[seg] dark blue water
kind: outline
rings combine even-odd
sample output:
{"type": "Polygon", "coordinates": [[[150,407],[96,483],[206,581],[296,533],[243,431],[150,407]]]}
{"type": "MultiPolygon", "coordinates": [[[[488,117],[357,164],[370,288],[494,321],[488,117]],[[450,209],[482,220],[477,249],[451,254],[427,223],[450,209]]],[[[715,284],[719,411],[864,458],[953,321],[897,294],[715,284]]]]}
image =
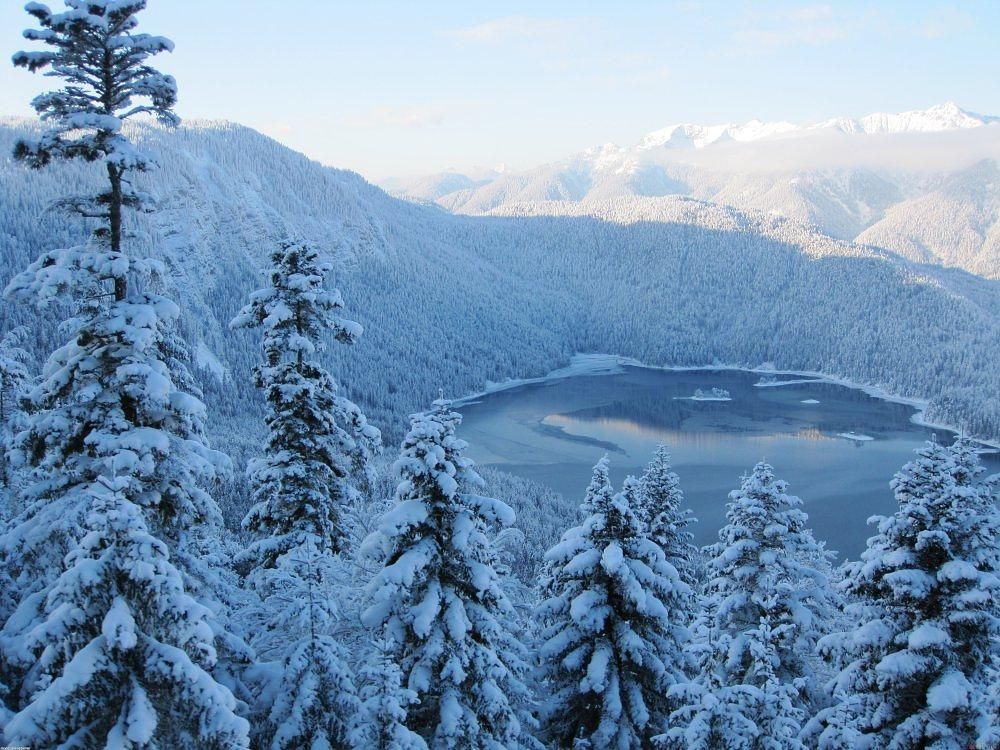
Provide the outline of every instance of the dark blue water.
{"type": "MultiPolygon", "coordinates": [[[[724,519],[726,496],[757,461],[767,460],[803,501],[815,534],[843,556],[857,557],[871,531],[865,520],[873,514],[891,514],[896,507],[888,482],[919,446],[936,435],[940,442],[951,442],[953,434],[913,424],[914,407],[874,398],[857,389],[815,380],[776,387],[757,387],[761,374],[738,371],[703,370],[674,372],[626,366],[621,374],[573,377],[531,384],[491,394],[460,408],[465,418],[459,434],[470,442],[469,455],[480,464],[494,465],[545,484],[571,498],[581,497],[590,478],[592,465],[606,452],[610,455],[614,481],[641,472],[658,442],[668,445],[688,503],[699,519],[696,539],[701,545],[713,541],[724,519]],[[713,387],[729,391],[730,401],[689,401],[697,389],[709,393],[713,387]]],[[[1000,457],[995,452],[982,456],[989,475],[1000,471],[1000,457]]],[[[780,380],[794,380],[795,376],[776,376],[780,380]]]]}

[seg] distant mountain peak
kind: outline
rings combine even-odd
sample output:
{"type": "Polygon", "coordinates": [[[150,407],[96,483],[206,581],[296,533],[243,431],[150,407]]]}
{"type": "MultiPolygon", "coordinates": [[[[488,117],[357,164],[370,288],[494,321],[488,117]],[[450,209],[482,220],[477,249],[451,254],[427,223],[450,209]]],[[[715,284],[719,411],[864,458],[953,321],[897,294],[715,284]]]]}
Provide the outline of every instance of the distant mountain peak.
{"type": "Polygon", "coordinates": [[[858,118],[834,118],[814,124],[798,125],[784,121],[770,122],[754,119],[742,124],[702,125],[687,123],[671,125],[648,134],[635,146],[638,150],[691,148],[700,149],[715,144],[729,141],[748,142],[794,133],[823,130],[834,130],[850,135],[877,134],[891,134],[907,132],[939,132],[977,127],[1000,121],[1000,117],[985,116],[964,109],[951,100],[922,110],[913,110],[895,114],[877,113],[858,118]]]}
{"type": "Polygon", "coordinates": [[[963,109],[951,101],[921,110],[912,110],[896,114],[878,113],[855,119],[839,118],[818,124],[812,128],[833,128],[849,134],[890,134],[908,132],[938,132],[979,127],[996,121],[1000,118],[984,116],[963,109]]]}

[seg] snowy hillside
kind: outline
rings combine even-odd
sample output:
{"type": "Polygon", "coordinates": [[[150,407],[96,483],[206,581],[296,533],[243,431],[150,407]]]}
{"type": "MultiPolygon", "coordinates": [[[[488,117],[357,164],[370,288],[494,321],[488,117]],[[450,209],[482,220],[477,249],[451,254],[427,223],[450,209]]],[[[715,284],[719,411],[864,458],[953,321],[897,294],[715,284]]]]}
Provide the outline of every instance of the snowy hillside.
{"type": "Polygon", "coordinates": [[[889,207],[881,218],[858,235],[857,241],[890,249],[919,262],[939,262],[948,266],[958,266],[990,279],[1000,279],[1000,169],[996,160],[984,160],[976,165],[947,176],[930,192],[900,202],[889,207]]]}
{"type": "Polygon", "coordinates": [[[877,244],[923,262],[959,267],[990,278],[998,278],[1000,257],[989,239],[989,216],[998,210],[993,180],[983,180],[977,206],[956,207],[952,183],[995,171],[1000,152],[1000,118],[974,114],[950,103],[917,111],[835,119],[808,125],[754,121],[738,125],[674,125],[649,133],[629,148],[609,143],[539,168],[472,180],[453,173],[394,185],[393,193],[436,203],[454,212],[480,214],[511,204],[682,195],[733,206],[742,210],[771,213],[809,224],[835,238],[877,244]],[[925,225],[933,218],[934,230],[925,225]]]}
{"type": "MultiPolygon", "coordinates": [[[[343,268],[337,279],[351,317],[365,324],[366,332],[352,352],[330,352],[332,366],[392,443],[402,427],[395,421],[437,394],[463,395],[505,378],[537,376],[566,363],[574,351],[614,352],[652,364],[772,363],[781,368],[824,371],[905,394],[935,399],[932,414],[983,435],[1000,436],[1000,302],[995,286],[968,276],[946,283],[887,253],[831,240],[784,220],[751,218],[735,210],[681,197],[607,201],[601,207],[566,204],[510,208],[517,216],[461,217],[389,197],[354,174],[323,167],[246,128],[224,123],[186,125],[177,132],[141,131],[161,152],[162,169],[154,179],[161,206],[154,219],[136,218],[131,242],[148,243],[168,264],[185,316],[185,329],[213,407],[211,425],[219,442],[239,457],[254,440],[257,403],[246,373],[258,354],[251,336],[225,328],[249,290],[259,284],[258,271],[277,240],[288,232],[337,251],[343,268]]],[[[7,276],[45,248],[83,236],[78,224],[44,209],[68,184],[83,181],[85,166],[62,166],[32,173],[6,158],[0,162],[0,258],[7,276]]],[[[52,347],[57,339],[26,310],[0,305],[0,327],[33,324],[41,351],[52,347]]],[[[0,152],[7,154],[19,127],[9,123],[0,128],[0,152]]]]}

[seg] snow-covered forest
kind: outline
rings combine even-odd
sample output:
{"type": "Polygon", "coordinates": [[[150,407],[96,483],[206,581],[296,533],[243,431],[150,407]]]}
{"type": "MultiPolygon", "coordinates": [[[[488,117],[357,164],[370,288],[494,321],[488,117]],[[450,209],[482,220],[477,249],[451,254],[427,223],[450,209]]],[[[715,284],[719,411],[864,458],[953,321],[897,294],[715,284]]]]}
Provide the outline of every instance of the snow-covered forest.
{"type": "Polygon", "coordinates": [[[38,121],[7,121],[0,130],[0,248],[5,288],[0,317],[0,737],[5,746],[39,748],[379,748],[735,748],[751,750],[996,747],[1000,740],[1000,477],[984,477],[976,442],[928,443],[890,480],[899,510],[875,519],[864,555],[838,566],[773,465],[760,461],[732,488],[715,544],[693,545],[693,518],[666,445],[656,449],[643,473],[613,486],[607,457],[597,462],[586,493],[573,499],[469,459],[452,399],[504,379],[545,374],[577,352],[613,352],[653,364],[734,364],[820,371],[929,401],[927,415],[981,437],[1000,437],[1000,327],[989,282],[960,273],[928,275],[892,254],[825,238],[791,221],[751,219],[735,210],[677,197],[608,205],[603,216],[512,207],[505,216],[461,217],[391,198],[354,174],[325,168],[248,129],[229,124],[181,125],[175,111],[179,84],[155,64],[174,44],[141,28],[145,0],[67,0],[62,12],[29,3],[31,51],[15,54],[14,65],[39,73],[38,121]]]}
{"type": "MultiPolygon", "coordinates": [[[[248,372],[255,357],[252,336],[228,330],[228,322],[257,283],[275,245],[290,234],[332,253],[351,313],[368,331],[354,350],[323,355],[373,422],[396,441],[402,436],[399,416],[420,408],[441,389],[456,397],[481,390],[488,381],[539,376],[564,365],[576,351],[621,354],[652,365],[773,364],[780,369],[818,371],[932,402],[929,417],[981,437],[1000,437],[1000,331],[991,282],[960,272],[932,276],[888,253],[829,239],[791,222],[753,220],[734,210],[684,198],[656,198],[610,204],[597,215],[540,216],[533,206],[512,217],[462,217],[391,198],[354,174],[324,167],[243,126],[203,122],[169,131],[141,124],[125,132],[159,157],[160,169],[136,181],[158,198],[156,213],[125,216],[126,226],[171,268],[164,284],[185,300],[179,321],[203,389],[218,395],[213,423],[224,448],[239,453],[235,435],[259,436],[260,415],[248,372]]],[[[0,165],[0,256],[6,269],[19,269],[51,245],[71,244],[87,238],[85,223],[49,209],[64,192],[90,189],[101,176],[84,163],[54,164],[37,173],[7,160],[0,165]]],[[[7,152],[19,137],[32,137],[38,126],[22,121],[0,125],[0,148],[7,152]]],[[[8,328],[36,321],[36,313],[5,301],[0,309],[8,328]]],[[[54,324],[37,331],[39,357],[55,346],[54,324]]]]}

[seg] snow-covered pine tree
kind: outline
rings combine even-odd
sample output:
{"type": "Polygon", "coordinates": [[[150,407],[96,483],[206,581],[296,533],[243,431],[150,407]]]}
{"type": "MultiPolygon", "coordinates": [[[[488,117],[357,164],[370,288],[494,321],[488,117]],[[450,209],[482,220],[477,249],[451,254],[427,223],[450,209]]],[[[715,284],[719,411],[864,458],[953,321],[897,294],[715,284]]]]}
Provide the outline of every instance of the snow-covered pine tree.
{"type": "Polygon", "coordinates": [[[745,672],[750,678],[741,683],[732,684],[723,681],[730,678],[725,671],[716,668],[719,655],[706,648],[699,648],[696,656],[700,669],[700,681],[678,685],[670,693],[681,706],[671,717],[672,726],[668,733],[654,738],[655,747],[682,750],[715,750],[719,748],[744,750],[805,750],[799,737],[806,712],[800,705],[798,685],[781,680],[776,676],[774,654],[780,646],[780,633],[763,617],[757,627],[748,630],[749,647],[743,655],[746,665],[745,672]]]}
{"type": "Polygon", "coordinates": [[[68,555],[66,568],[48,594],[47,619],[29,633],[26,648],[41,654],[32,682],[38,687],[27,706],[7,723],[4,733],[7,743],[32,747],[114,747],[119,748],[202,747],[223,750],[247,747],[248,722],[236,715],[234,697],[207,673],[215,661],[214,636],[207,619],[209,611],[186,594],[181,575],[172,564],[165,544],[150,534],[140,508],[126,498],[129,480],[124,478],[104,486],[103,479],[86,490],[91,509],[79,547],[68,555]]]}
{"type": "Polygon", "coordinates": [[[375,750],[427,750],[427,745],[421,736],[409,729],[405,724],[409,707],[418,702],[417,694],[402,685],[402,673],[393,656],[394,649],[390,640],[380,637],[375,643],[375,647],[361,671],[363,708],[365,719],[364,737],[366,746],[375,750]]]}
{"type": "Polygon", "coordinates": [[[626,482],[625,491],[615,494],[609,482],[606,458],[597,464],[583,504],[587,517],[581,525],[566,532],[559,543],[546,554],[549,570],[548,597],[536,610],[539,632],[540,687],[546,693],[542,714],[545,737],[559,747],[639,748],[665,729],[669,706],[665,698],[668,688],[687,679],[685,602],[692,594],[657,545],[649,539],[631,504],[637,503],[638,481],[626,482]]]}
{"type": "Polygon", "coordinates": [[[676,695],[686,703],[675,714],[669,736],[658,739],[661,744],[683,747],[706,742],[705,737],[726,727],[755,725],[747,747],[798,749],[800,724],[807,718],[816,689],[809,680],[814,666],[809,659],[819,638],[824,635],[837,606],[825,573],[813,565],[829,557],[807,527],[807,515],[800,509],[801,499],[787,494],[787,483],[776,478],[771,467],[761,461],[729,499],[726,525],[719,531],[719,541],[707,549],[706,578],[701,610],[693,628],[696,640],[694,651],[700,669],[695,684],[677,688],[676,695]]]}
{"type": "Polygon", "coordinates": [[[337,569],[331,556],[318,548],[311,538],[277,558],[273,567],[257,569],[254,573],[254,585],[260,596],[259,605],[247,612],[250,630],[256,634],[253,644],[260,657],[268,660],[255,668],[265,686],[259,697],[257,709],[264,715],[255,733],[255,745],[270,750],[295,750],[299,748],[323,748],[334,749],[364,747],[361,704],[354,685],[355,679],[344,650],[334,636],[339,619],[335,593],[337,569]]]}
{"type": "MultiPolygon", "coordinates": [[[[0,561],[12,575],[17,610],[5,620],[0,636],[0,659],[7,674],[27,675],[16,698],[21,707],[42,688],[37,648],[25,636],[51,614],[47,591],[81,536],[91,497],[113,477],[123,498],[141,509],[150,534],[164,541],[185,580],[212,606],[208,572],[200,562],[205,544],[222,533],[221,516],[213,500],[199,485],[229,467],[227,457],[208,448],[204,432],[205,409],[183,364],[185,348],[173,329],[180,310],[169,299],[128,282],[136,276],[152,276],[163,268],[154,260],[128,255],[122,250],[121,209],[145,207],[143,196],[133,188],[127,175],[154,166],[121,132],[122,121],[143,113],[171,126],[178,121],[171,108],[176,96],[174,81],[145,65],[148,56],[171,47],[166,39],[133,33],[143,2],[100,0],[67,0],[68,11],[58,14],[35,2],[27,8],[43,27],[25,34],[54,48],[50,51],[17,53],[15,63],[64,80],[65,88],[38,96],[33,103],[47,127],[38,141],[18,144],[15,155],[37,168],[60,158],[102,162],[108,175],[108,187],[96,196],[70,198],[65,204],[100,223],[88,244],[46,252],[9,283],[6,293],[14,299],[43,305],[61,296],[74,306],[74,317],[65,324],[72,338],[49,358],[38,383],[26,393],[27,425],[13,438],[12,461],[30,471],[18,513],[0,539],[0,561]]],[[[213,615],[207,620],[223,637],[215,645],[222,652],[235,640],[226,633],[224,620],[213,615]]]]}
{"type": "Polygon", "coordinates": [[[28,366],[31,360],[31,354],[23,347],[30,335],[29,329],[23,325],[6,332],[0,339],[0,424],[7,424],[17,409],[17,400],[22,389],[30,378],[28,366]]]}
{"type": "MultiPolygon", "coordinates": [[[[584,499],[579,508],[583,520],[594,512],[595,507],[593,503],[606,490],[613,493],[610,476],[610,458],[605,453],[592,468],[592,477],[584,494],[584,499]]],[[[562,568],[560,563],[544,554],[539,568],[536,601],[542,602],[559,595],[562,586],[560,579],[562,568]]],[[[533,616],[531,620],[531,628],[537,628],[541,626],[538,618],[533,616]]]]}
{"type": "MultiPolygon", "coordinates": [[[[26,327],[22,326],[9,331],[0,338],[0,521],[6,520],[7,515],[13,507],[11,500],[13,477],[6,454],[10,447],[12,435],[18,430],[21,414],[18,399],[22,390],[28,382],[30,377],[28,366],[32,356],[22,346],[30,334],[26,327]]],[[[0,606],[0,618],[4,609],[0,606]]]]}
{"type": "MultiPolygon", "coordinates": [[[[18,142],[14,155],[37,168],[59,159],[103,160],[109,176],[108,188],[95,196],[68,199],[69,207],[103,220],[90,244],[46,252],[8,286],[6,294],[14,299],[44,304],[59,296],[68,296],[77,306],[77,317],[69,323],[75,337],[53,355],[43,373],[43,381],[26,396],[27,409],[35,414],[26,429],[17,436],[11,459],[34,467],[36,483],[26,492],[23,517],[16,519],[14,532],[0,546],[0,555],[15,568],[29,595],[50,579],[78,534],[84,511],[71,497],[73,488],[85,486],[101,473],[111,476],[108,460],[127,450],[124,460],[134,460],[136,433],[124,427],[143,428],[139,392],[153,395],[156,403],[141,406],[168,409],[166,422],[175,421],[183,427],[181,438],[198,433],[200,404],[172,398],[169,376],[156,354],[166,338],[164,328],[177,313],[175,305],[152,295],[139,295],[125,303],[129,271],[148,271],[154,263],[132,261],[120,251],[122,206],[141,206],[141,196],[128,185],[127,171],[148,169],[152,164],[120,132],[122,120],[144,112],[170,124],[177,122],[171,108],[177,94],[173,81],[144,64],[147,57],[171,46],[166,39],[131,33],[144,2],[69,1],[65,13],[55,13],[35,2],[26,7],[43,28],[26,30],[26,38],[43,42],[52,50],[16,53],[15,64],[64,80],[65,88],[36,96],[33,105],[48,128],[36,142],[18,142]],[[104,429],[127,435],[108,446],[104,429]]],[[[151,447],[145,440],[148,461],[151,447]]]]}
{"type": "Polygon", "coordinates": [[[654,456],[640,479],[639,501],[636,511],[640,521],[646,524],[650,538],[662,548],[666,557],[678,571],[683,581],[694,590],[697,588],[701,554],[693,543],[693,535],[688,529],[696,520],[689,509],[683,508],[683,496],[678,475],[671,468],[671,458],[666,446],[661,444],[657,446],[654,456]]]}
{"type": "Polygon", "coordinates": [[[943,750],[996,746],[1000,741],[1000,709],[995,688],[1000,681],[1000,524],[996,503],[996,488],[978,481],[983,470],[972,443],[960,438],[950,448],[931,442],[917,451],[917,458],[903,467],[891,483],[900,508],[893,516],[872,518],[878,529],[858,562],[848,564],[844,582],[853,629],[824,637],[819,650],[841,669],[832,682],[836,703],[813,723],[817,746],[829,750],[851,748],[939,748],[943,750]]]}
{"type": "Polygon", "coordinates": [[[747,685],[722,685],[714,673],[702,674],[700,682],[679,683],[670,690],[669,695],[680,707],[671,714],[669,721],[671,726],[668,732],[653,738],[653,747],[674,750],[756,750],[762,732],[755,721],[761,698],[760,691],[747,685]]]}
{"type": "Polygon", "coordinates": [[[365,626],[382,631],[390,639],[407,688],[414,691],[420,701],[409,710],[405,726],[421,735],[431,748],[517,748],[538,746],[532,735],[534,721],[529,712],[530,695],[524,681],[526,650],[517,638],[516,612],[505,594],[496,570],[498,561],[488,535],[492,526],[509,526],[515,521],[512,509],[502,502],[475,494],[474,490],[483,483],[463,453],[467,444],[454,435],[461,418],[445,400],[437,400],[429,412],[413,415],[396,468],[400,477],[396,506],[383,517],[378,530],[365,541],[364,553],[384,562],[368,587],[371,603],[362,616],[365,626]]]}
{"type": "Polygon", "coordinates": [[[261,598],[255,645],[265,657],[273,659],[272,686],[264,692],[268,713],[259,732],[260,744],[278,750],[308,746],[339,748],[358,746],[360,706],[344,651],[334,635],[340,619],[337,610],[337,553],[346,550],[343,510],[355,503],[358,492],[351,482],[352,474],[366,469],[367,460],[379,449],[380,436],[353,402],[338,395],[335,380],[315,361],[328,330],[341,342],[353,343],[361,333],[359,324],[338,317],[343,305],[339,292],[323,287],[333,264],[314,248],[286,240],[271,256],[270,286],[255,293],[232,322],[231,328],[263,327],[263,363],[255,369],[255,384],[266,392],[268,438],[264,456],[250,463],[255,503],[244,520],[244,527],[258,535],[236,560],[261,598]]]}
{"type": "MultiPolygon", "coordinates": [[[[44,367],[40,382],[27,392],[23,401],[28,411],[26,427],[15,436],[10,454],[13,465],[30,469],[29,480],[22,493],[24,507],[0,542],[0,554],[17,581],[22,598],[41,589],[60,568],[64,556],[75,544],[86,508],[86,489],[100,477],[128,477],[127,497],[147,511],[154,531],[176,541],[195,524],[222,524],[215,502],[198,486],[200,481],[228,468],[228,458],[205,445],[204,431],[205,407],[196,397],[177,388],[162,351],[172,336],[169,328],[179,312],[175,304],[160,296],[144,293],[97,311],[81,324],[75,338],[54,353],[44,367]]],[[[19,300],[44,293],[44,273],[28,272],[15,278],[9,289],[19,300]]]]}
{"type": "MultiPolygon", "coordinates": [[[[45,366],[40,383],[29,390],[24,400],[28,410],[26,427],[15,437],[11,457],[14,465],[29,468],[28,481],[21,493],[23,508],[0,539],[0,556],[12,578],[17,610],[7,618],[0,635],[0,650],[9,667],[27,670],[34,658],[21,637],[43,616],[46,589],[80,536],[88,490],[102,477],[124,477],[126,498],[143,508],[152,533],[167,542],[199,596],[213,598],[201,555],[188,554],[188,546],[210,544],[222,533],[222,518],[214,501],[199,485],[229,468],[228,458],[208,447],[204,433],[205,408],[198,398],[174,385],[179,365],[171,356],[177,344],[170,327],[180,311],[169,299],[150,293],[133,293],[125,300],[100,307],[79,324],[76,338],[55,352],[45,366]]],[[[45,268],[16,277],[10,286],[20,298],[45,294],[45,268]]],[[[223,617],[211,619],[226,641],[230,640],[223,617]]],[[[24,686],[22,699],[31,693],[31,686],[24,686]]]]}
{"type": "Polygon", "coordinates": [[[610,475],[610,457],[605,453],[592,468],[592,477],[584,494],[584,499],[580,507],[581,511],[585,518],[593,513],[608,492],[613,493],[610,475]]]}
{"type": "Polygon", "coordinates": [[[66,87],[39,95],[31,104],[48,127],[38,140],[17,142],[14,156],[39,169],[54,160],[73,159],[103,162],[108,178],[108,188],[97,195],[77,196],[63,200],[63,205],[87,217],[100,219],[102,224],[97,234],[106,240],[106,247],[95,257],[69,257],[63,249],[41,257],[45,265],[92,265],[101,278],[113,282],[113,296],[118,302],[126,298],[128,261],[122,251],[123,208],[146,209],[150,198],[134,188],[129,173],[144,171],[155,165],[149,156],[137,149],[121,131],[124,121],[139,116],[150,116],[170,127],[180,123],[173,109],[178,94],[174,79],[152,68],[146,61],[153,55],[173,49],[173,43],[164,37],[135,33],[137,14],[146,7],[146,0],[64,0],[67,10],[58,14],[41,3],[30,2],[25,9],[36,18],[41,28],[25,30],[24,37],[48,45],[49,50],[17,52],[13,57],[14,65],[34,72],[49,69],[48,75],[64,79],[66,87]]]}
{"type": "MultiPolygon", "coordinates": [[[[7,332],[0,340],[0,529],[13,514],[15,489],[14,478],[7,455],[13,433],[19,428],[22,414],[16,404],[17,397],[29,379],[28,364],[31,355],[21,346],[28,333],[28,328],[20,327],[7,332]]],[[[15,587],[11,572],[4,565],[0,569],[0,624],[10,615],[15,603],[15,587]]],[[[14,686],[11,671],[4,668],[4,660],[0,655],[0,728],[11,715],[6,706],[13,703],[14,686]]]]}
{"type": "Polygon", "coordinates": [[[268,408],[266,420],[269,434],[264,457],[250,464],[256,502],[244,520],[244,528],[259,534],[240,557],[240,564],[272,567],[279,556],[308,540],[324,553],[336,553],[346,548],[341,513],[357,490],[350,483],[351,472],[363,468],[370,455],[379,449],[380,435],[354,403],[337,393],[337,383],[314,357],[322,348],[322,337],[330,330],[338,341],[352,344],[361,333],[361,325],[339,317],[344,305],[339,291],[324,288],[324,280],[333,265],[314,248],[286,240],[271,257],[270,286],[252,294],[251,300],[230,324],[234,328],[262,327],[264,363],[255,369],[255,384],[264,390],[268,408]]]}

